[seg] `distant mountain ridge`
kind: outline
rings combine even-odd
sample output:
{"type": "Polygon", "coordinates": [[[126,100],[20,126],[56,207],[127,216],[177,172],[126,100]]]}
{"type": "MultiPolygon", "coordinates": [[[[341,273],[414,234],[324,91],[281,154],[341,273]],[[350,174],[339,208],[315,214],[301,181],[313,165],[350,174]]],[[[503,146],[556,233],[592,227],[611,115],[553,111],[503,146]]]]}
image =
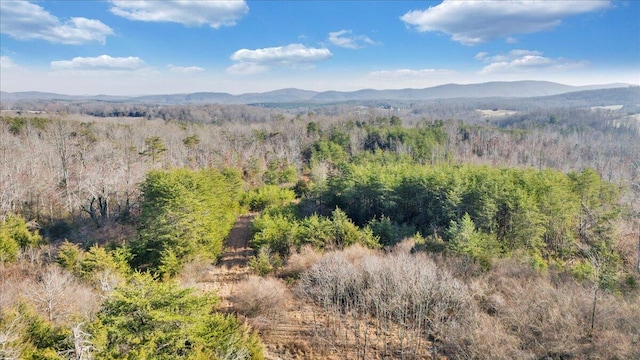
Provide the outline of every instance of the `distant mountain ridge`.
{"type": "Polygon", "coordinates": [[[547,81],[515,81],[511,82],[491,82],[475,84],[448,84],[420,89],[393,89],[385,90],[365,89],[354,91],[328,91],[320,92],[290,88],[260,93],[248,93],[237,95],[218,92],[200,92],[185,94],[174,94],[135,96],[111,96],[107,95],[85,96],[78,96],[41,92],[0,92],[0,102],[10,102],[32,100],[131,102],[162,104],[205,104],[209,103],[228,104],[247,104],[297,102],[312,102],[316,103],[371,100],[424,100],[466,98],[486,98],[490,97],[511,98],[524,98],[550,96],[580,91],[629,87],[633,85],[616,83],[612,84],[581,86],[573,86],[547,81]]]}

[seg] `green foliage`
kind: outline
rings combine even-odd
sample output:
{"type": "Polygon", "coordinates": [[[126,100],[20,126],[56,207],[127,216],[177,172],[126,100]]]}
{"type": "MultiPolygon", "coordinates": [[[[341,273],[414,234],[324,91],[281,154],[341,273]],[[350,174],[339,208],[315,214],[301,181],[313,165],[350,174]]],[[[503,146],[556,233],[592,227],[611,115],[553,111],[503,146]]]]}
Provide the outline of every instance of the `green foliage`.
{"type": "Polygon", "coordinates": [[[81,263],[84,258],[84,253],[80,247],[77,244],[65,241],[58,247],[58,253],[56,261],[62,268],[71,272],[75,274],[79,274],[81,270],[81,263]]]}
{"type": "Polygon", "coordinates": [[[306,132],[307,132],[307,136],[312,136],[321,134],[320,133],[320,128],[318,123],[313,121],[309,121],[311,122],[307,123],[306,132]]]}
{"type": "Polygon", "coordinates": [[[364,149],[372,152],[378,150],[409,154],[414,161],[421,163],[432,163],[435,161],[445,160],[442,149],[447,140],[447,136],[440,124],[414,128],[407,128],[399,126],[401,123],[400,119],[395,116],[391,118],[391,126],[367,127],[367,135],[364,141],[364,149]]]}
{"type": "Polygon", "coordinates": [[[416,232],[415,228],[408,225],[394,223],[388,216],[384,216],[379,219],[375,218],[369,221],[367,225],[370,227],[374,235],[380,238],[381,245],[388,246],[394,245],[404,239],[413,236],[416,232]]]}
{"type": "Polygon", "coordinates": [[[126,261],[130,258],[129,249],[125,247],[120,247],[115,250],[109,251],[103,247],[95,245],[86,252],[86,254],[80,264],[80,277],[93,282],[97,282],[99,277],[106,273],[116,275],[123,277],[129,274],[131,270],[126,261]]]}
{"type": "Polygon", "coordinates": [[[42,243],[42,238],[37,231],[30,231],[25,220],[19,216],[10,214],[5,217],[4,221],[0,221],[0,263],[6,261],[11,262],[16,260],[20,249],[23,249],[29,247],[36,247],[42,243]]]}
{"type": "Polygon", "coordinates": [[[176,273],[184,262],[197,254],[215,258],[221,254],[223,240],[231,229],[240,208],[239,203],[242,193],[242,183],[240,174],[234,171],[218,171],[210,170],[192,171],[184,169],[166,171],[150,171],[141,187],[143,195],[142,209],[139,221],[138,237],[131,244],[133,265],[139,269],[148,269],[160,275],[176,273]]]}
{"type": "Polygon", "coordinates": [[[65,358],[59,355],[59,353],[69,350],[72,345],[68,340],[70,333],[69,329],[56,326],[39,316],[30,306],[25,303],[18,303],[13,306],[0,308],[0,334],[6,337],[1,339],[2,343],[0,347],[0,358],[12,359],[16,358],[28,360],[61,360],[65,358]]]}
{"type": "Polygon", "coordinates": [[[282,184],[292,183],[296,181],[297,177],[296,167],[292,165],[288,165],[282,169],[278,177],[279,182],[282,184]]]}
{"type": "Polygon", "coordinates": [[[7,230],[3,228],[0,228],[0,264],[7,262],[12,262],[16,260],[19,252],[20,248],[18,244],[14,239],[10,237],[7,230]]]}
{"type": "Polygon", "coordinates": [[[297,177],[296,172],[295,166],[289,164],[284,160],[271,160],[267,165],[267,169],[263,176],[264,183],[268,185],[276,185],[295,182],[297,177]]]}
{"type": "Polygon", "coordinates": [[[312,166],[322,162],[327,162],[333,164],[340,164],[345,163],[348,159],[348,153],[344,147],[337,143],[326,139],[321,139],[314,143],[307,152],[307,156],[308,163],[312,166]]]}
{"type": "Polygon", "coordinates": [[[615,219],[619,214],[619,210],[615,205],[620,192],[611,184],[602,181],[599,174],[593,169],[588,168],[578,173],[574,172],[569,174],[572,190],[579,197],[580,211],[578,229],[578,233],[581,240],[591,244],[603,239],[607,240],[608,235],[611,231],[611,220],[615,219]]]}
{"type": "Polygon", "coordinates": [[[203,358],[220,359],[228,355],[234,355],[241,359],[263,359],[260,342],[257,337],[233,317],[214,313],[217,299],[208,294],[196,295],[189,289],[184,289],[171,282],[155,282],[149,275],[134,275],[130,282],[113,292],[103,305],[92,328],[97,349],[95,358],[106,359],[199,359],[203,358]]]}
{"type": "Polygon", "coordinates": [[[128,262],[131,258],[130,248],[126,247],[118,247],[112,250],[109,250],[101,246],[95,245],[85,252],[76,244],[66,241],[58,247],[58,253],[56,261],[62,268],[71,272],[75,275],[97,287],[105,285],[100,282],[107,280],[121,281],[132,272],[128,262]]]}
{"type": "Polygon", "coordinates": [[[248,265],[255,273],[261,276],[265,276],[270,274],[276,270],[283,265],[281,257],[277,253],[273,254],[268,246],[262,246],[259,250],[257,255],[253,257],[249,260],[248,265]]]}
{"type": "Polygon", "coordinates": [[[465,214],[459,222],[452,221],[451,224],[447,230],[447,234],[449,239],[449,247],[453,250],[460,253],[468,255],[479,262],[482,268],[486,269],[490,268],[492,258],[500,254],[500,245],[495,237],[489,234],[478,231],[469,214],[465,214]]]}
{"type": "Polygon", "coordinates": [[[4,118],[3,116],[2,121],[8,124],[9,132],[14,135],[19,135],[22,131],[25,126],[27,119],[25,118],[4,118]]]}
{"type": "Polygon", "coordinates": [[[242,204],[253,211],[260,211],[270,206],[281,206],[291,202],[295,199],[295,192],[292,190],[283,188],[277,185],[264,185],[245,193],[242,200],[242,204]]]}
{"type": "Polygon", "coordinates": [[[292,189],[297,197],[300,198],[306,196],[310,194],[314,186],[314,185],[310,180],[306,179],[299,179],[292,189]]]}
{"type": "Polygon", "coordinates": [[[184,146],[190,149],[195,148],[201,141],[198,135],[196,134],[188,136],[183,140],[183,142],[184,146]]]}
{"type": "Polygon", "coordinates": [[[373,233],[369,227],[359,228],[349,219],[346,213],[337,207],[332,213],[330,222],[331,238],[322,246],[330,248],[343,248],[357,243],[367,247],[374,248],[379,246],[379,240],[373,233]]]}
{"type": "Polygon", "coordinates": [[[259,360],[264,359],[262,347],[259,337],[246,326],[240,323],[237,318],[230,315],[225,315],[216,313],[209,316],[195,332],[194,337],[197,341],[210,346],[203,345],[197,348],[201,355],[198,354],[190,355],[190,358],[195,359],[200,355],[204,359],[244,359],[259,360]]]}
{"type": "MultiPolygon", "coordinates": [[[[428,167],[405,161],[390,159],[387,155],[375,153],[339,168],[316,193],[317,198],[310,200],[328,207],[340,207],[358,226],[368,224],[385,244],[395,237],[391,234],[403,228],[415,229],[424,235],[434,234],[447,240],[456,251],[466,253],[488,265],[491,257],[518,253],[529,258],[536,268],[545,268],[551,258],[563,261],[580,256],[578,242],[590,247],[601,246],[603,253],[613,253],[611,221],[618,216],[618,191],[614,186],[601,180],[597,173],[589,169],[567,175],[557,171],[547,170],[493,168],[482,166],[444,164],[428,167]]],[[[614,269],[619,263],[619,259],[608,257],[614,269]]]]}
{"type": "Polygon", "coordinates": [[[6,124],[10,133],[17,136],[22,134],[30,126],[40,130],[44,129],[50,120],[44,118],[34,117],[36,118],[14,117],[6,117],[2,116],[4,117],[0,117],[0,123],[6,124]]]}
{"type": "Polygon", "coordinates": [[[332,212],[330,217],[326,217],[315,214],[301,219],[296,216],[292,207],[274,208],[268,209],[254,220],[254,236],[251,242],[252,247],[258,249],[267,246],[273,251],[284,257],[288,255],[290,248],[300,249],[304,245],[308,244],[320,249],[325,248],[330,249],[341,248],[358,243],[365,246],[374,248],[380,246],[379,239],[369,227],[360,228],[354,224],[343,211],[337,208],[332,212]]]}
{"type": "Polygon", "coordinates": [[[16,215],[7,215],[2,225],[2,229],[6,229],[8,236],[18,243],[18,245],[22,248],[39,246],[42,242],[42,238],[37,231],[30,231],[24,218],[16,215]]]}
{"type": "Polygon", "coordinates": [[[579,280],[589,280],[593,278],[594,273],[594,269],[591,263],[587,261],[582,260],[577,262],[571,266],[570,270],[573,275],[579,280]]]}
{"type": "Polygon", "coordinates": [[[164,145],[162,139],[158,136],[152,136],[145,138],[145,150],[144,150],[138,154],[149,157],[154,163],[158,161],[161,154],[162,154],[168,150],[164,145]]]}
{"type": "Polygon", "coordinates": [[[254,219],[253,224],[254,235],[251,241],[251,246],[255,249],[259,249],[268,246],[274,252],[284,256],[288,253],[290,248],[297,246],[299,241],[299,225],[293,212],[291,207],[272,207],[266,209],[264,212],[254,219]]]}

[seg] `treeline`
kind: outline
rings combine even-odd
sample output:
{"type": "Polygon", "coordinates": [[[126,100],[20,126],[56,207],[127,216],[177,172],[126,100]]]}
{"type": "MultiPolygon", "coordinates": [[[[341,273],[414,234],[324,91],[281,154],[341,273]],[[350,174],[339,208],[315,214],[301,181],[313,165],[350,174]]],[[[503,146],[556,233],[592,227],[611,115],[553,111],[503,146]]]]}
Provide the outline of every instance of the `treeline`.
{"type": "Polygon", "coordinates": [[[103,118],[143,118],[147,120],[181,121],[210,124],[220,124],[228,122],[263,123],[276,119],[280,111],[244,105],[221,105],[217,104],[199,105],[165,105],[111,102],[77,102],[37,101],[23,101],[11,104],[10,108],[18,114],[32,112],[54,113],[60,116],[71,115],[85,115],[103,118]]]}
{"type": "Polygon", "coordinates": [[[607,258],[613,272],[622,265],[613,253],[613,224],[620,214],[618,187],[603,181],[597,173],[591,169],[565,174],[557,171],[449,165],[427,166],[411,164],[380,164],[373,158],[366,162],[342,166],[310,200],[327,209],[340,208],[358,225],[380,227],[382,222],[389,229],[400,229],[397,233],[385,231],[382,243],[393,245],[409,232],[418,232],[433,242],[446,241],[449,247],[459,252],[466,253],[481,261],[490,261],[491,257],[521,252],[528,254],[538,267],[546,267],[549,263],[564,262],[581,258],[582,262],[571,262],[573,268],[583,270],[584,260],[594,251],[603,258],[607,258]]]}
{"type": "Polygon", "coordinates": [[[633,254],[622,255],[616,251],[618,244],[616,228],[628,216],[619,205],[619,188],[602,180],[592,168],[567,174],[551,170],[515,169],[465,165],[447,165],[425,166],[409,161],[384,164],[390,160],[381,155],[342,165],[323,182],[307,192],[300,204],[268,207],[254,222],[255,235],[252,244],[257,250],[264,247],[284,258],[291,252],[299,251],[302,246],[310,245],[318,249],[339,249],[356,243],[372,248],[391,246],[408,237],[417,236],[421,247],[433,251],[451,251],[469,256],[487,270],[494,259],[504,257],[524,258],[539,270],[551,267],[572,273],[583,280],[597,273],[603,286],[613,289],[637,286],[634,273],[635,262],[633,254]]]}
{"type": "Polygon", "coordinates": [[[486,125],[471,125],[451,120],[424,121],[411,126],[398,116],[376,116],[360,119],[331,118],[313,114],[281,118],[264,124],[240,125],[229,119],[221,126],[176,122],[88,118],[84,121],[58,118],[32,117],[2,117],[0,129],[0,159],[4,175],[0,180],[0,212],[21,214],[43,226],[43,235],[62,238],[69,234],[69,224],[85,220],[97,227],[107,226],[115,221],[124,221],[139,212],[138,186],[147,172],[159,168],[235,168],[242,172],[243,179],[254,185],[278,180],[272,177],[286,170],[288,178],[305,173],[314,178],[325,177],[336,165],[356,156],[378,151],[410,158],[421,163],[479,164],[510,167],[552,168],[564,172],[593,168],[606,180],[629,190],[622,193],[622,201],[639,211],[636,199],[640,190],[640,153],[640,133],[609,123],[595,126],[597,112],[590,113],[594,120],[579,126],[572,112],[559,113],[553,121],[551,112],[521,118],[536,122],[539,117],[544,126],[511,125],[509,130],[486,125]]]}
{"type": "Polygon", "coordinates": [[[151,119],[173,120],[206,123],[216,123],[229,121],[262,122],[273,120],[281,116],[300,116],[310,112],[324,116],[335,117],[370,118],[370,117],[398,115],[412,122],[422,119],[430,120],[448,118],[453,118],[475,123],[485,120],[477,110],[504,109],[524,113],[545,111],[551,109],[578,114],[586,109],[593,107],[619,106],[621,108],[606,115],[620,116],[637,114],[640,109],[637,104],[637,99],[640,95],[640,87],[631,86],[616,88],[573,92],[551,96],[516,98],[454,98],[419,100],[415,99],[396,100],[388,99],[321,102],[305,101],[256,103],[251,105],[221,104],[213,104],[198,100],[199,94],[186,95],[180,100],[168,98],[154,97],[132,101],[114,98],[101,100],[77,99],[62,97],[58,99],[5,99],[0,104],[0,109],[24,112],[49,112],[61,114],[79,114],[103,117],[140,117],[151,119]]]}

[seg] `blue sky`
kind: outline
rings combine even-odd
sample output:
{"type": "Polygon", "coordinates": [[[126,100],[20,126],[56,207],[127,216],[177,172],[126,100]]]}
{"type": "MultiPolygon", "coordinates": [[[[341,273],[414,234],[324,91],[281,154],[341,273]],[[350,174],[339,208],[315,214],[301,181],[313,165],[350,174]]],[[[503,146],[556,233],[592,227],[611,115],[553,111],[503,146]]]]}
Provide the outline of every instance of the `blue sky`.
{"type": "Polygon", "coordinates": [[[0,88],[4,91],[43,91],[70,94],[101,94],[124,95],[195,92],[202,91],[239,93],[265,91],[291,87],[318,91],[335,90],[422,88],[448,83],[476,83],[490,81],[545,80],[577,85],[619,82],[640,84],[640,1],[573,0],[557,1],[463,1],[188,1],[160,0],[142,1],[0,0],[0,88]]]}

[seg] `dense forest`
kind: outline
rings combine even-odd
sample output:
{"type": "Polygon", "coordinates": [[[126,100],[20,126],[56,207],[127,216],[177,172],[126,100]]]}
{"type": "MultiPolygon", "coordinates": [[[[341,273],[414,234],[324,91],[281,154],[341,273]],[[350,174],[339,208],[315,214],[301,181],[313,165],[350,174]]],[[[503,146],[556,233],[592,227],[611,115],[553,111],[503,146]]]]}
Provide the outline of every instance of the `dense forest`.
{"type": "Polygon", "coordinates": [[[0,357],[8,359],[208,359],[313,358],[524,358],[640,358],[640,285],[638,251],[640,232],[640,124],[632,107],[585,107],[584,95],[578,105],[529,107],[529,100],[499,99],[413,104],[404,108],[387,104],[332,104],[314,108],[229,105],[62,104],[58,102],[13,104],[0,118],[0,357]],[[231,297],[193,284],[220,267],[226,240],[239,218],[251,215],[249,275],[239,280],[231,297]],[[292,338],[273,346],[278,323],[295,307],[313,314],[308,344],[292,338]]]}

